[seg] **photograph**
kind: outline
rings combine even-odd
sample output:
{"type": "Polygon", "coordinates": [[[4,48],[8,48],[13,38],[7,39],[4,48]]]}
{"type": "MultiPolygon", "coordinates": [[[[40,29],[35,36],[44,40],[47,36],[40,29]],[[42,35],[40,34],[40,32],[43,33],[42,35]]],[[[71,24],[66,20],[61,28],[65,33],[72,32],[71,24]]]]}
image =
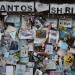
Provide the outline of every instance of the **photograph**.
{"type": "Polygon", "coordinates": [[[45,52],[49,54],[53,54],[53,45],[51,44],[46,44],[45,47],[45,52]]]}
{"type": "Polygon", "coordinates": [[[36,38],[46,38],[46,31],[44,30],[37,30],[36,33],[36,38]]]}
{"type": "Polygon", "coordinates": [[[47,19],[47,23],[49,23],[50,24],[52,28],[57,29],[58,26],[57,23],[58,22],[57,19],[47,19]]]}
{"type": "Polygon", "coordinates": [[[68,28],[72,28],[72,19],[59,19],[59,27],[62,26],[68,28]]]}
{"type": "Polygon", "coordinates": [[[36,38],[40,38],[40,39],[48,37],[47,36],[47,28],[43,28],[43,29],[36,30],[36,38]]]}
{"type": "Polygon", "coordinates": [[[52,43],[54,45],[58,43],[59,37],[59,31],[55,30],[50,30],[49,34],[49,38],[48,43],[52,43]]]}
{"type": "Polygon", "coordinates": [[[10,45],[9,51],[10,50],[18,50],[18,42],[16,41],[12,41],[10,45]]]}

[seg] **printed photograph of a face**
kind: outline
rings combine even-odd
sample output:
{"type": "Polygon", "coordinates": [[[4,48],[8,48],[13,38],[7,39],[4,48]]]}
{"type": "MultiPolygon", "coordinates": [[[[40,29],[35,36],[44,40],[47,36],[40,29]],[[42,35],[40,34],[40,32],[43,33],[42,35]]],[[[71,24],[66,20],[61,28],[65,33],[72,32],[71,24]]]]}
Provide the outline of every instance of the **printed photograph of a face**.
{"type": "Polygon", "coordinates": [[[46,30],[37,30],[36,33],[36,38],[46,38],[46,30]]]}

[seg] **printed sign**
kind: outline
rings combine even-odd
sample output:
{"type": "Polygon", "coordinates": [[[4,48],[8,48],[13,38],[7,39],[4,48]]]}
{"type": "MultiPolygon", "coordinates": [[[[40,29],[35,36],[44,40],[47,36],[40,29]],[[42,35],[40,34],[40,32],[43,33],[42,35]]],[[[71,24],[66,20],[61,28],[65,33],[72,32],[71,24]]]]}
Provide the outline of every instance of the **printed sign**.
{"type": "Polygon", "coordinates": [[[15,12],[20,12],[18,11],[23,12],[33,12],[34,10],[34,2],[0,2],[0,11],[15,12]]]}
{"type": "Polygon", "coordinates": [[[71,14],[75,13],[75,4],[51,4],[50,7],[50,13],[53,14],[65,14],[63,13],[67,14],[71,14]]]}

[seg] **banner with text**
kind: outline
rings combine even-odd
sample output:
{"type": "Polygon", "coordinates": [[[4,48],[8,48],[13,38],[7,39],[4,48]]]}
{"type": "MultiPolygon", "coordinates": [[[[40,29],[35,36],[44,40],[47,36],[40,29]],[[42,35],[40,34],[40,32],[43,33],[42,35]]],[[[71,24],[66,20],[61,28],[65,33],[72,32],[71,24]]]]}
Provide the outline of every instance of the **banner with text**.
{"type": "Polygon", "coordinates": [[[50,7],[50,14],[75,14],[75,4],[51,4],[50,7]]]}
{"type": "Polygon", "coordinates": [[[15,12],[34,12],[34,2],[0,2],[0,11],[15,12]]]}

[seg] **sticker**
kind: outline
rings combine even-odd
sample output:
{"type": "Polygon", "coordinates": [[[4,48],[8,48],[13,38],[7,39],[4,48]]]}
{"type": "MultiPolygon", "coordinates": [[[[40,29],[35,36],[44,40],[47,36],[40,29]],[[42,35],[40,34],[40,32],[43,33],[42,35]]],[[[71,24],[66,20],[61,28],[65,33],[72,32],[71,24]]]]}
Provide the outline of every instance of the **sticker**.
{"type": "Polygon", "coordinates": [[[64,58],[64,63],[67,65],[72,65],[73,63],[74,58],[73,55],[69,54],[67,55],[65,55],[64,58]]]}

